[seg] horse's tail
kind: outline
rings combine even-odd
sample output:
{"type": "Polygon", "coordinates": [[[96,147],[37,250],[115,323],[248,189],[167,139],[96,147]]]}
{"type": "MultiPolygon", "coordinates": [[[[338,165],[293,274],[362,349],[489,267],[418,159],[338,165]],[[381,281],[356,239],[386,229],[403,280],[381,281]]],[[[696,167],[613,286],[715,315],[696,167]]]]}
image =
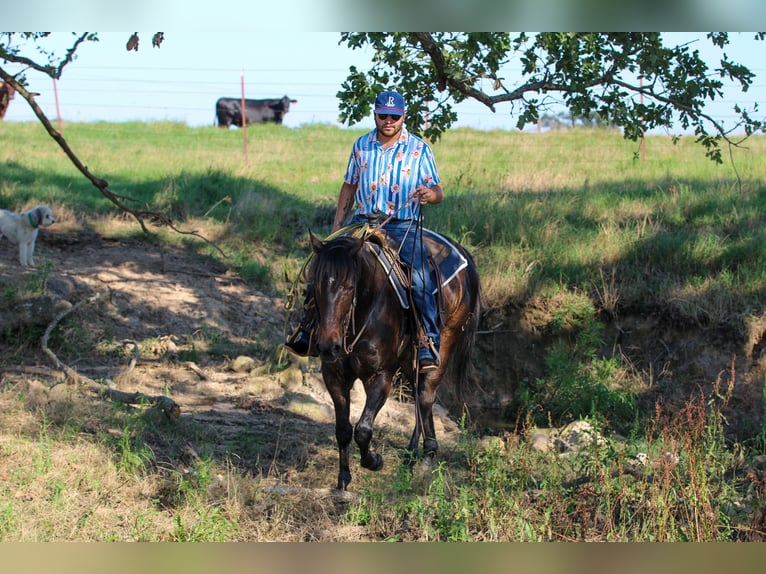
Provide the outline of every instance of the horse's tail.
{"type": "Polygon", "coordinates": [[[480,296],[480,284],[478,272],[471,256],[467,251],[462,250],[470,263],[466,268],[465,288],[464,297],[472,302],[472,307],[470,311],[449,361],[447,377],[452,383],[457,403],[462,407],[468,390],[472,388],[475,382],[472,360],[475,338],[480,318],[481,309],[480,296]]]}

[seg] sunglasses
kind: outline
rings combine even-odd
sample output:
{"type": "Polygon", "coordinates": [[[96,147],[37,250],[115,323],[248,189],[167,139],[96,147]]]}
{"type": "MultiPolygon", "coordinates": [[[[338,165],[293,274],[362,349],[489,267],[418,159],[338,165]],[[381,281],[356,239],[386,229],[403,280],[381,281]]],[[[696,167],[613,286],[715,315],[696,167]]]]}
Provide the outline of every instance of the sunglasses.
{"type": "Polygon", "coordinates": [[[377,117],[381,120],[386,120],[390,118],[394,121],[398,121],[402,116],[403,115],[389,114],[376,114],[377,117]]]}

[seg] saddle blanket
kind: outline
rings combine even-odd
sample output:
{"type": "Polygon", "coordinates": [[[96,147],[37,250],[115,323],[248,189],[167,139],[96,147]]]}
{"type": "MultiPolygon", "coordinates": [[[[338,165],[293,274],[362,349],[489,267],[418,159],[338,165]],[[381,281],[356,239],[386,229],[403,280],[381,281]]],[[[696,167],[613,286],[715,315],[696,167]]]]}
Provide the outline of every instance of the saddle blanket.
{"type": "Polygon", "coordinates": [[[458,273],[468,266],[468,261],[458,249],[444,236],[434,231],[424,228],[423,230],[424,240],[428,247],[429,253],[436,263],[439,269],[440,274],[443,279],[442,284],[442,288],[456,277],[458,273]]]}
{"type": "MultiPolygon", "coordinates": [[[[439,269],[439,275],[442,279],[441,288],[445,286],[456,277],[458,273],[468,265],[468,261],[458,249],[444,236],[431,230],[423,228],[423,240],[430,257],[439,269]]],[[[399,266],[393,263],[394,256],[390,249],[386,249],[373,242],[367,243],[384,269],[391,283],[395,290],[403,308],[409,309],[409,304],[406,287],[407,281],[399,266]]],[[[435,295],[439,288],[433,291],[435,295]]]]}

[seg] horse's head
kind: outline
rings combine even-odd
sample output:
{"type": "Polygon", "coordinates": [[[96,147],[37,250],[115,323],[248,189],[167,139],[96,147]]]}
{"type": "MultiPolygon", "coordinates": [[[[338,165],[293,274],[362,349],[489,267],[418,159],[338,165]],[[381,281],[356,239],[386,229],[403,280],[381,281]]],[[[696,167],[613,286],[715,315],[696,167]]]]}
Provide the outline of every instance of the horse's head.
{"type": "Polygon", "coordinates": [[[364,243],[364,239],[344,236],[325,242],[310,234],[311,245],[315,254],[312,262],[311,275],[317,314],[317,348],[323,361],[336,361],[343,356],[346,346],[346,338],[354,310],[357,284],[359,272],[359,255],[364,243]]]}

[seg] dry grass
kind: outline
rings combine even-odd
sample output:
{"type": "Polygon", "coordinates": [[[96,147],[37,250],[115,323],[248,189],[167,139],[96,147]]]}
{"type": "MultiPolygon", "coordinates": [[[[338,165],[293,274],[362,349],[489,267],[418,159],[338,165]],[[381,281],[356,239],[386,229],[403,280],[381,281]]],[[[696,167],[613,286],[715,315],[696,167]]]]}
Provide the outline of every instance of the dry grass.
{"type": "MultiPolygon", "coordinates": [[[[75,388],[62,384],[50,388],[31,377],[5,378],[0,393],[0,499],[0,538],[5,541],[338,541],[387,540],[432,541],[459,540],[513,541],[728,540],[748,535],[750,514],[766,496],[754,475],[737,488],[723,478],[730,472],[745,477],[744,458],[723,445],[721,409],[732,395],[726,377],[718,383],[715,396],[697,395],[675,416],[658,407],[653,423],[656,427],[649,442],[632,444],[616,437],[601,441],[579,454],[543,453],[511,434],[487,439],[467,432],[459,433],[457,443],[444,443],[438,466],[419,465],[412,476],[401,466],[400,451],[390,445],[404,443],[407,435],[383,426],[377,441],[388,462],[383,471],[373,474],[356,469],[352,492],[342,495],[323,486],[333,474],[335,457],[331,443],[298,464],[293,451],[277,456],[259,475],[245,472],[240,458],[222,453],[214,456],[168,458],[171,444],[187,444],[196,426],[190,420],[170,428],[148,411],[127,412],[93,398],[86,400],[75,388]],[[143,453],[145,458],[132,465],[127,457],[143,453]],[[129,447],[120,439],[128,434],[137,440],[129,447]]],[[[280,425],[273,448],[278,452],[291,438],[292,429],[280,425]]]]}

